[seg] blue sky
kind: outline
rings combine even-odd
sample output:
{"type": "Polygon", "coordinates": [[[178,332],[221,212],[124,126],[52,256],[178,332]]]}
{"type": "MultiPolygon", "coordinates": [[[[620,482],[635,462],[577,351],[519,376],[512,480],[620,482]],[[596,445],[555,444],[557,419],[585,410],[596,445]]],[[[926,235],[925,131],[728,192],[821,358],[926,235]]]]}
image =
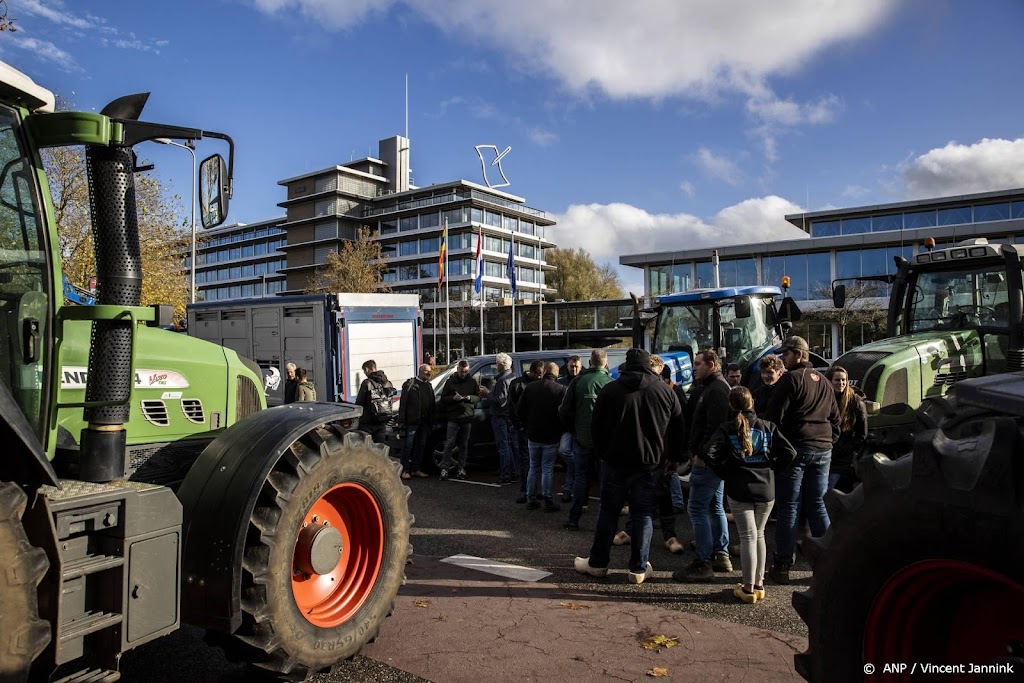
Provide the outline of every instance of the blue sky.
{"type": "MultiPolygon", "coordinates": [[[[229,133],[237,144],[233,221],[251,222],[282,215],[280,179],[377,153],[377,140],[405,131],[405,76],[409,77],[409,123],[414,181],[419,186],[461,178],[482,182],[475,144],[513,147],[503,164],[512,192],[561,221],[552,234],[559,246],[583,246],[599,260],[617,264],[618,255],[800,236],[782,217],[789,213],[1024,186],[1024,94],[1018,79],[1024,60],[1024,4],[1017,0],[956,1],[946,0],[648,0],[639,3],[599,0],[185,0],[174,2],[7,0],[18,32],[0,34],[0,58],[89,111],[130,92],[153,92],[143,118],[229,133]]],[[[148,145],[144,152],[179,193],[187,197],[191,161],[184,151],[148,145]]],[[[640,288],[640,270],[620,268],[626,286],[640,288]]],[[[209,141],[200,145],[200,157],[219,150],[209,141]]]]}

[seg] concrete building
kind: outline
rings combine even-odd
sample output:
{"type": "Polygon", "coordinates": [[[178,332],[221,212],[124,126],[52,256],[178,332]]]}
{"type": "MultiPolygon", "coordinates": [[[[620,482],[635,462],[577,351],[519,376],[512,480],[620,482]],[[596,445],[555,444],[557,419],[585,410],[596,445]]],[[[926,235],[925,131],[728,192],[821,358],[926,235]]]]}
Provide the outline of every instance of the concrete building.
{"type": "Polygon", "coordinates": [[[504,269],[511,248],[517,270],[518,300],[532,302],[550,291],[545,286],[545,250],[556,246],[547,233],[554,223],[544,211],[527,206],[523,198],[462,179],[418,188],[410,182],[409,139],[399,136],[379,141],[379,158],[368,157],[281,180],[287,198],[279,204],[286,212],[282,225],[288,240],[281,248],[287,255],[285,294],[304,292],[319,265],[323,264],[331,252],[339,252],[344,241],[356,239],[360,227],[367,226],[381,241],[388,264],[384,279],[395,293],[418,293],[424,312],[424,348],[433,349],[433,334],[444,335],[445,290],[449,295],[454,329],[458,330],[451,347],[472,353],[472,340],[478,337],[478,300],[473,290],[477,236],[483,234],[483,301],[495,305],[510,302],[511,294],[504,269]],[[447,220],[448,288],[438,292],[438,264],[442,233],[447,220]]]}
{"type": "MultiPolygon", "coordinates": [[[[270,296],[285,290],[285,253],[281,249],[285,243],[285,232],[281,225],[284,219],[278,218],[253,224],[235,224],[219,227],[202,233],[197,244],[196,274],[197,300],[202,301],[270,296]]],[[[186,255],[186,269],[189,260],[186,255]]]]}
{"type": "MultiPolygon", "coordinates": [[[[940,248],[964,239],[984,236],[991,242],[1024,243],[1024,188],[975,194],[788,215],[786,220],[809,233],[805,239],[727,246],[719,248],[721,286],[746,285],[780,285],[783,274],[791,278],[790,294],[807,314],[793,331],[804,336],[822,355],[833,358],[867,341],[876,333],[877,319],[846,326],[841,335],[829,297],[833,279],[895,273],[893,256],[908,258],[922,249],[925,238],[932,237],[940,248]]],[[[621,256],[619,263],[644,269],[645,295],[655,296],[713,285],[711,248],[621,256]]],[[[871,309],[885,309],[887,292],[882,286],[875,297],[864,300],[865,318],[872,318],[871,309]]]]}

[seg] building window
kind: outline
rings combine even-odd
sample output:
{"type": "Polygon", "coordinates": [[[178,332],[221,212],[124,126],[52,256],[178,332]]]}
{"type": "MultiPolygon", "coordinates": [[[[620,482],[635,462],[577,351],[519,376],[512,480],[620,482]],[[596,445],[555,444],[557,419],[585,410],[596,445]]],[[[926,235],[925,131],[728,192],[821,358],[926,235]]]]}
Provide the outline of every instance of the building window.
{"type": "Polygon", "coordinates": [[[443,218],[448,221],[450,225],[466,222],[466,211],[465,207],[459,207],[461,208],[447,210],[443,212],[443,218]]]}
{"type": "Polygon", "coordinates": [[[512,216],[502,216],[502,227],[507,230],[513,232],[518,229],[518,221],[516,217],[512,216]]]}
{"type": "Polygon", "coordinates": [[[379,231],[381,235],[393,234],[398,232],[398,222],[393,219],[391,220],[384,220],[379,223],[379,231]]]}
{"type": "Polygon", "coordinates": [[[478,223],[484,223],[484,213],[482,209],[478,208],[470,208],[470,221],[478,223]]]}
{"type": "Polygon", "coordinates": [[[401,232],[412,231],[418,229],[418,216],[410,216],[399,219],[399,229],[401,232]]]}
{"type": "Polygon", "coordinates": [[[1024,201],[1015,201],[1011,203],[1011,219],[1017,219],[1024,218],[1024,201]]]}
{"type": "Polygon", "coordinates": [[[419,269],[417,265],[405,265],[398,268],[398,280],[414,280],[418,279],[419,269]]]}
{"type": "Polygon", "coordinates": [[[489,211],[485,211],[485,224],[496,227],[502,227],[502,218],[501,214],[489,211]]]}
{"type": "Polygon", "coordinates": [[[866,233],[871,231],[871,221],[870,217],[864,217],[860,218],[844,219],[841,222],[841,230],[843,235],[858,234],[866,233]]]}
{"type": "Polygon", "coordinates": [[[423,213],[419,217],[419,227],[422,229],[436,227],[440,225],[440,214],[437,212],[423,213]]]}
{"type": "Polygon", "coordinates": [[[823,237],[836,236],[840,234],[840,226],[839,221],[812,221],[810,233],[812,237],[823,237]]]}
{"type": "Polygon", "coordinates": [[[420,278],[424,279],[437,278],[438,276],[438,263],[434,261],[420,264],[418,272],[420,278]]]}
{"type": "Polygon", "coordinates": [[[529,221],[524,220],[520,219],[519,227],[520,231],[524,234],[531,235],[536,235],[536,228],[535,224],[529,221]]]}
{"type": "Polygon", "coordinates": [[[399,256],[410,256],[418,254],[418,241],[414,239],[412,240],[403,241],[398,244],[399,248],[399,256]]]}
{"type": "Polygon", "coordinates": [[[505,276],[504,269],[505,264],[486,261],[484,263],[484,274],[487,276],[500,278],[505,276]]]}
{"type": "Polygon", "coordinates": [[[433,237],[431,238],[424,238],[419,241],[420,249],[421,254],[439,253],[440,237],[433,237]]]}
{"type": "Polygon", "coordinates": [[[887,214],[889,215],[874,216],[872,219],[872,232],[901,230],[903,227],[903,214],[887,214]]]}
{"type": "Polygon", "coordinates": [[[1003,220],[1008,220],[1010,217],[1010,205],[1008,202],[1000,203],[977,205],[974,208],[974,222],[987,222],[1003,220]]]}
{"type": "Polygon", "coordinates": [[[970,206],[947,209],[939,209],[937,212],[937,225],[941,226],[950,225],[968,224],[972,222],[972,211],[970,206]]]}

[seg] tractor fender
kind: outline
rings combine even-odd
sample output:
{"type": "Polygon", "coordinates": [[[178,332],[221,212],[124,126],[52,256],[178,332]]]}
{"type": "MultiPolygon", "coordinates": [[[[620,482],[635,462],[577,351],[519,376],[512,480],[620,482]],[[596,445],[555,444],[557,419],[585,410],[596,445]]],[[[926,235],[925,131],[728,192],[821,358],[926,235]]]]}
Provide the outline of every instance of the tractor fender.
{"type": "Polygon", "coordinates": [[[183,509],[182,585],[182,620],[190,624],[232,634],[241,624],[241,576],[245,536],[261,487],[274,466],[293,442],[320,425],[358,417],[359,409],[339,404],[302,402],[284,405],[254,413],[230,427],[207,446],[190,469],[177,493],[183,509]]]}

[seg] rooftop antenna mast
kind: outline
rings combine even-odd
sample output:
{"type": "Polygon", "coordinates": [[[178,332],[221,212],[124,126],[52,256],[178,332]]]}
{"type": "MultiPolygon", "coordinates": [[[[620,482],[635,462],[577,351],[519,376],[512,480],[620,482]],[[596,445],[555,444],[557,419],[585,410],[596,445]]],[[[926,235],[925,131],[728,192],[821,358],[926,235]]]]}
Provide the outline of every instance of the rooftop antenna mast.
{"type": "Polygon", "coordinates": [[[408,77],[408,72],[405,75],[405,137],[408,141],[409,135],[409,100],[408,77]]]}

